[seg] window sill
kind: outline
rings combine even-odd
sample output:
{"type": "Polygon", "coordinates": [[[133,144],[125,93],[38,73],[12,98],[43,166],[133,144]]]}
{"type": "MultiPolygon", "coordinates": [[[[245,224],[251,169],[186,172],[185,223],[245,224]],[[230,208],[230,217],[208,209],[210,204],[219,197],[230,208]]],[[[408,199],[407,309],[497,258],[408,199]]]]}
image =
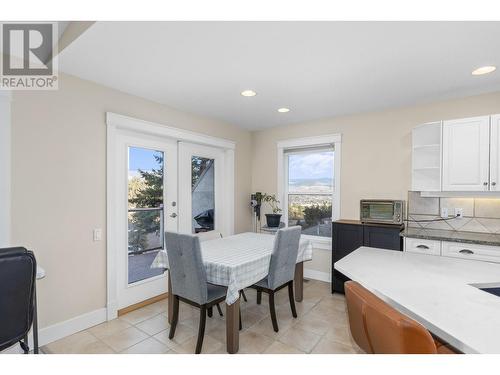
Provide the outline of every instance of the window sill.
{"type": "Polygon", "coordinates": [[[302,238],[310,240],[314,249],[329,250],[331,250],[332,246],[332,242],[330,237],[323,237],[307,235],[301,235],[302,238]]]}

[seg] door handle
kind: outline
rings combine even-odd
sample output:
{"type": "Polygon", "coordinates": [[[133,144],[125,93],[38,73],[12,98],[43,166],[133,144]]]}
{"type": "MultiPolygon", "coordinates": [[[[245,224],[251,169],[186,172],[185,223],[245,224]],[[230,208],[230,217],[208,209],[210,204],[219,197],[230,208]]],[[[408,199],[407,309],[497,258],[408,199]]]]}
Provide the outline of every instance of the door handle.
{"type": "Polygon", "coordinates": [[[423,249],[429,249],[429,247],[425,245],[419,245],[415,247],[418,247],[416,248],[423,249]]]}
{"type": "Polygon", "coordinates": [[[176,218],[178,216],[175,212],[169,215],[171,218],[176,218]]]}
{"type": "Polygon", "coordinates": [[[463,249],[459,251],[459,253],[464,254],[471,255],[469,254],[473,254],[475,253],[471,250],[467,249],[463,249]]]}

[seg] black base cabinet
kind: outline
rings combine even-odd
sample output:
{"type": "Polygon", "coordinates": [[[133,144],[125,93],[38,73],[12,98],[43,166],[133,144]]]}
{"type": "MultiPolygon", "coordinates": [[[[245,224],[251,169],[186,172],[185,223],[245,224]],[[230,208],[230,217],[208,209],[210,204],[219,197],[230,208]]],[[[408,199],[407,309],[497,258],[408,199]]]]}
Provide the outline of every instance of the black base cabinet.
{"type": "Polygon", "coordinates": [[[334,268],[334,263],[341,259],[360,247],[365,246],[399,251],[403,251],[403,241],[399,234],[404,226],[377,224],[363,224],[359,221],[347,220],[340,220],[333,223],[332,234],[332,293],[337,292],[344,293],[344,282],[350,280],[345,276],[334,268]]]}

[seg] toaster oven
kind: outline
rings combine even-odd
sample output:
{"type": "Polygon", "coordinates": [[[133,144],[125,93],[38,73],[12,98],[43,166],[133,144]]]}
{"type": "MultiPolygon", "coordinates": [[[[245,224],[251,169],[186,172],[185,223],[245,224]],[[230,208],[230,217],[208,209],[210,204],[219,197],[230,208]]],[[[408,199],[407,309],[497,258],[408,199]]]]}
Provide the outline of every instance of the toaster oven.
{"type": "Polygon", "coordinates": [[[360,205],[360,221],[363,223],[376,223],[400,225],[404,223],[405,211],[405,201],[401,200],[361,200],[360,205]]]}

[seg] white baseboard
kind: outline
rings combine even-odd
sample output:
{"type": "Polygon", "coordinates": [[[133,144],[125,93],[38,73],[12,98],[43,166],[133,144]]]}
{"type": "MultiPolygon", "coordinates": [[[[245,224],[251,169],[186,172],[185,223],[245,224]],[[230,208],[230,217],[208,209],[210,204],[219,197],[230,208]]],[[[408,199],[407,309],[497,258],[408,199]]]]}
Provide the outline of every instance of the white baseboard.
{"type": "MultiPolygon", "coordinates": [[[[40,329],[39,330],[39,347],[46,345],[52,342],[96,325],[106,321],[107,312],[107,308],[101,308],[53,325],[40,329]]],[[[19,345],[12,346],[1,353],[18,353],[22,352],[19,345]]],[[[33,349],[33,337],[31,331],[28,338],[30,349],[33,349]]]]}
{"type": "Polygon", "coordinates": [[[102,308],[81,315],[76,317],[44,328],[39,330],[39,345],[42,346],[67,336],[91,327],[106,321],[107,313],[107,308],[102,308]]]}
{"type": "MultiPolygon", "coordinates": [[[[81,315],[65,321],[43,328],[39,330],[39,346],[42,346],[70,335],[107,321],[107,308],[102,308],[81,315]]],[[[330,273],[304,268],[304,278],[328,282],[332,281],[330,273]]],[[[14,345],[0,353],[20,353],[21,352],[19,345],[14,345]]],[[[31,332],[28,339],[29,339],[30,348],[32,348],[33,340],[31,332]]]]}
{"type": "Polygon", "coordinates": [[[310,279],[327,282],[331,282],[331,274],[329,273],[315,270],[304,268],[304,277],[310,279]]]}

